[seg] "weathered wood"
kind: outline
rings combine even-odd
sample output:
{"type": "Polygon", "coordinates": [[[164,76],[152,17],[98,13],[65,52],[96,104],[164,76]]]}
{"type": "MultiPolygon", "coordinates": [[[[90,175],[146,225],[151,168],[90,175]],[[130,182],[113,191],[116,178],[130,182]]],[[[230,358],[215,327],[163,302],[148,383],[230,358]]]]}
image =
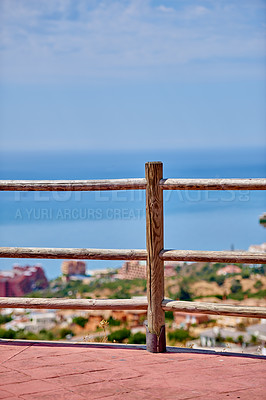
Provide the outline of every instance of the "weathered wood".
{"type": "Polygon", "coordinates": [[[8,247],[0,247],[0,258],[28,258],[51,259],[83,259],[87,260],[91,259],[104,260],[146,260],[147,256],[147,250],[131,249],[101,249],[67,248],[30,248],[8,247]]]}
{"type": "Polygon", "coordinates": [[[147,310],[147,300],[127,299],[69,299],[47,298],[32,298],[4,297],[0,297],[0,308],[23,308],[46,309],[69,309],[92,310],[147,310]]]}
{"type": "Polygon", "coordinates": [[[129,179],[118,179],[96,180],[39,180],[41,181],[33,180],[0,180],[0,190],[5,191],[89,191],[112,190],[131,190],[146,189],[146,180],[143,178],[131,178],[129,179]]]}
{"type": "Polygon", "coordinates": [[[170,178],[166,179],[160,179],[160,187],[164,190],[266,190],[266,178],[259,178],[237,179],[181,179],[170,178]]]}
{"type": "MultiPolygon", "coordinates": [[[[70,309],[93,310],[147,310],[148,304],[146,300],[128,299],[115,300],[111,299],[65,299],[51,298],[47,299],[41,298],[36,298],[0,297],[0,308],[22,308],[45,309],[70,309]]],[[[194,313],[199,313],[215,315],[223,315],[238,316],[254,318],[266,318],[266,307],[241,306],[210,303],[191,302],[170,300],[164,299],[161,305],[163,310],[168,311],[176,311],[194,313]]]]}
{"type": "MultiPolygon", "coordinates": [[[[88,259],[111,260],[147,260],[147,251],[144,249],[94,249],[72,248],[31,248],[9,247],[0,247],[0,258],[22,258],[57,259],[88,259]]],[[[182,250],[161,250],[159,254],[160,259],[166,261],[178,261],[213,262],[228,262],[254,264],[266,264],[266,253],[226,251],[204,251],[182,250]]]]}
{"type": "MultiPolygon", "coordinates": [[[[0,190],[7,191],[88,191],[111,190],[131,190],[146,189],[146,180],[143,178],[129,178],[127,179],[86,180],[0,180],[0,190]]],[[[266,190],[266,178],[234,179],[189,179],[169,178],[167,179],[161,179],[159,185],[164,190],[266,190]]]]}
{"type": "Polygon", "coordinates": [[[237,263],[256,264],[266,264],[266,253],[249,252],[229,251],[204,251],[182,250],[169,250],[165,249],[160,252],[160,258],[165,261],[178,261],[211,262],[237,263]]]}
{"type": "Polygon", "coordinates": [[[176,311],[192,313],[198,313],[216,315],[222,315],[237,316],[255,318],[266,318],[266,307],[243,306],[223,304],[209,303],[198,302],[186,301],[177,301],[164,299],[162,303],[163,310],[168,311],[176,311]]]}
{"type": "Polygon", "coordinates": [[[159,337],[162,327],[164,327],[165,323],[164,313],[161,307],[161,303],[164,297],[164,264],[163,260],[159,258],[159,252],[164,248],[163,235],[163,191],[160,190],[159,186],[159,182],[163,175],[163,166],[161,162],[151,162],[145,164],[145,174],[147,183],[146,190],[146,233],[147,255],[147,287],[148,309],[148,328],[150,333],[155,334],[159,337]]]}

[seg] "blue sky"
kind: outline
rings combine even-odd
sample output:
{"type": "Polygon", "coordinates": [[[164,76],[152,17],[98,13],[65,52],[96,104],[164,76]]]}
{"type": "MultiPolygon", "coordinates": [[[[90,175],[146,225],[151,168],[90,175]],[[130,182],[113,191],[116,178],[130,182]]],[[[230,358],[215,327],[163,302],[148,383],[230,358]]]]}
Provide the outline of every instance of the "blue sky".
{"type": "Polygon", "coordinates": [[[265,79],[266,63],[265,38],[266,2],[257,0],[194,0],[150,1],[144,0],[116,1],[64,0],[0,0],[0,42],[0,119],[0,141],[2,150],[109,150],[144,149],[216,148],[265,146],[266,110],[265,79]]]}

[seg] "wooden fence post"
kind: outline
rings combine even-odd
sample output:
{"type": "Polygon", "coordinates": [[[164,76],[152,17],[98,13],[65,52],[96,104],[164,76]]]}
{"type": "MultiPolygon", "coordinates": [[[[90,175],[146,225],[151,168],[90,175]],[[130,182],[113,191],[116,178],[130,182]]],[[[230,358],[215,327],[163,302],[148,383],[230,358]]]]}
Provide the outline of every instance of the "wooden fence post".
{"type": "Polygon", "coordinates": [[[163,164],[160,162],[149,162],[145,164],[146,188],[146,235],[147,257],[147,288],[148,310],[148,321],[146,327],[146,334],[147,350],[151,352],[162,352],[166,351],[165,331],[165,314],[162,308],[162,302],[164,298],[164,262],[160,259],[159,254],[164,247],[163,233],[164,229],[163,224],[163,191],[158,184],[163,177],[163,164]]]}

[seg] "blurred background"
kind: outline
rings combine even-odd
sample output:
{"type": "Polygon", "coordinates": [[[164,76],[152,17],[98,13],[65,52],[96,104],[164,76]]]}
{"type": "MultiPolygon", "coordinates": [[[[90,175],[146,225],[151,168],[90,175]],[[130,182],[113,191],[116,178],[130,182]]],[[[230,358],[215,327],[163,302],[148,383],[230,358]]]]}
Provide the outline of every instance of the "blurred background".
{"type": "MultiPolygon", "coordinates": [[[[86,0],[0,0],[0,51],[0,179],[82,179],[144,177],[144,162],[159,160],[164,161],[164,177],[204,178],[211,177],[264,177],[266,172],[265,151],[266,138],[265,45],[265,20],[266,6],[264,1],[235,0],[199,1],[165,0],[100,1],[86,0]]],[[[8,192],[0,194],[0,246],[131,248],[145,248],[145,196],[142,192],[68,193],[22,193],[8,192]]],[[[265,232],[259,224],[259,216],[265,209],[265,195],[261,192],[165,192],[165,248],[209,250],[238,249],[247,250],[250,245],[265,242],[265,232]]],[[[60,260],[41,260],[48,277],[53,278],[60,273],[60,260]]],[[[120,266],[119,262],[88,261],[88,269],[120,266]]],[[[0,259],[0,269],[9,269],[16,260],[0,259]]]]}

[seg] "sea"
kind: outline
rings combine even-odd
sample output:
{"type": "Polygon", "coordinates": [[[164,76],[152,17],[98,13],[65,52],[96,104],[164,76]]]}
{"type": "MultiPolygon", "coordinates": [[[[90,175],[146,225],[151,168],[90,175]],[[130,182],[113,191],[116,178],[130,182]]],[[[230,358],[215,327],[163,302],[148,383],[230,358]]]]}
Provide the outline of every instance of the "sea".
{"type": "MultiPolygon", "coordinates": [[[[28,247],[116,248],[138,249],[145,248],[145,191],[66,192],[0,192],[0,238],[1,246],[28,247]]],[[[162,161],[164,165],[164,178],[257,178],[266,176],[266,164],[265,149],[255,147],[247,149],[193,149],[161,151],[94,151],[66,152],[62,151],[0,152],[0,179],[84,179],[144,178],[145,161],[162,161]]],[[[239,249],[247,250],[250,245],[264,243],[266,230],[259,223],[259,216],[265,211],[266,201],[265,192],[261,191],[164,191],[164,231],[165,249],[218,250],[239,249]]],[[[62,260],[0,259],[0,269],[11,269],[13,264],[28,265],[41,264],[50,280],[59,276],[62,260]]],[[[88,272],[96,269],[119,268],[124,261],[106,261],[88,260],[86,263],[88,272]]]]}

